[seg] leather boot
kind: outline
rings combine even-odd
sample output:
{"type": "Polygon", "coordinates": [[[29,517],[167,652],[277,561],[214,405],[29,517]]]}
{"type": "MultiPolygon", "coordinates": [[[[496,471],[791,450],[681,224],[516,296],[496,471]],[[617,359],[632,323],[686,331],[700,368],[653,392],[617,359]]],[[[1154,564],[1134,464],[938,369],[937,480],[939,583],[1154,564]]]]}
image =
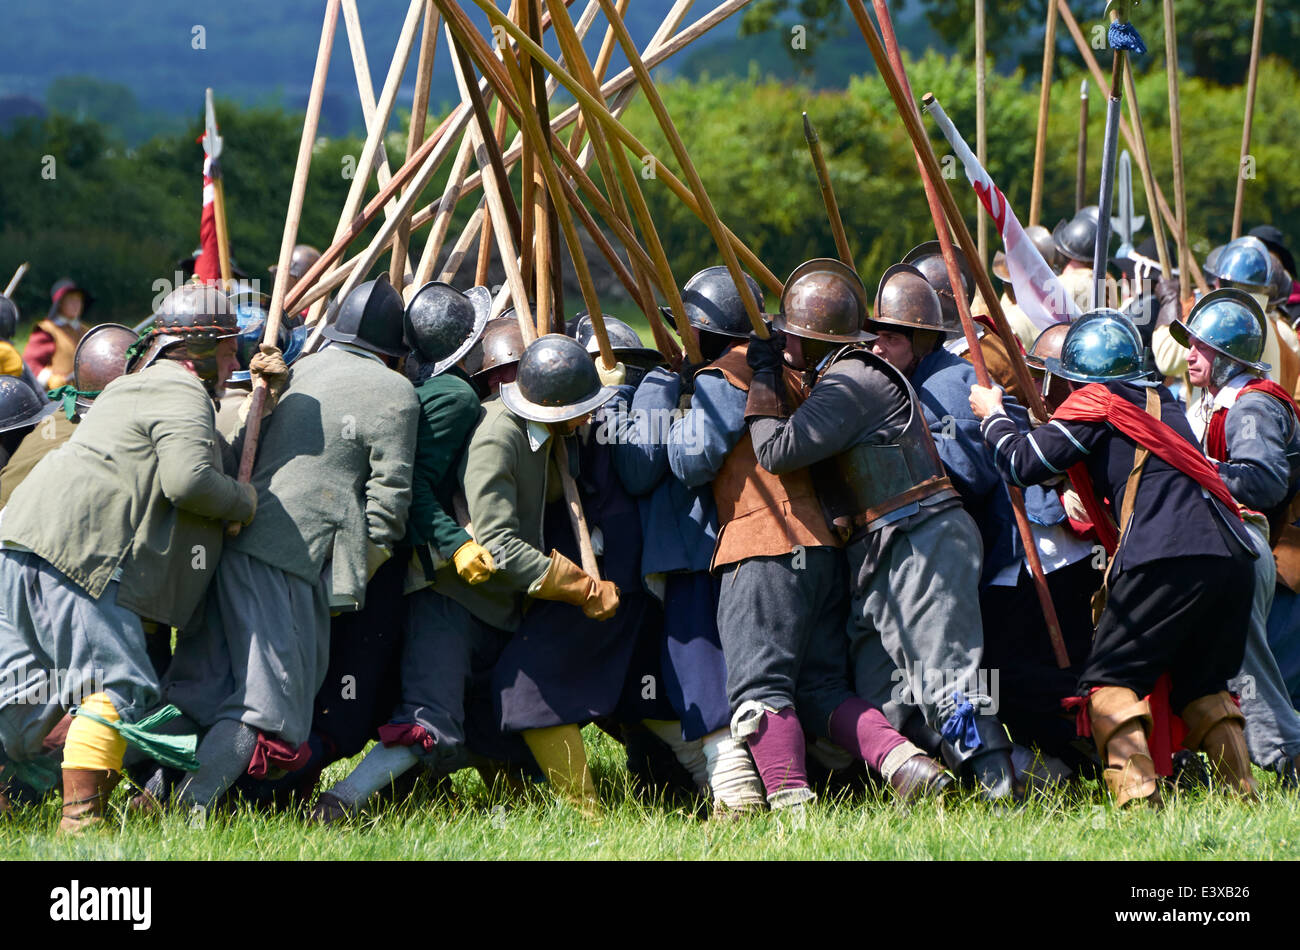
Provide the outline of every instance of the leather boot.
{"type": "Polygon", "coordinates": [[[1246,801],[1258,801],[1258,788],[1253,776],[1243,729],[1244,717],[1229,693],[1223,691],[1193,700],[1180,713],[1189,731],[1185,743],[1188,748],[1206,753],[1217,780],[1246,801]]]}
{"type": "Polygon", "coordinates": [[[1116,806],[1122,807],[1133,801],[1145,801],[1158,807],[1162,804],[1154,764],[1150,756],[1147,735],[1152,722],[1149,704],[1139,698],[1134,690],[1117,686],[1105,686],[1094,691],[1090,696],[1089,711],[1094,739],[1105,766],[1103,776],[1114,797],[1116,806]]]}
{"type": "Polygon", "coordinates": [[[953,778],[937,761],[923,754],[910,756],[896,771],[889,776],[888,782],[903,802],[911,802],[924,797],[941,797],[953,782],[953,778]]]}
{"type": "Polygon", "coordinates": [[[336,796],[328,792],[322,792],[308,817],[308,822],[312,824],[329,825],[347,821],[352,816],[344,802],[336,796]]]}
{"type": "Polygon", "coordinates": [[[76,834],[88,829],[102,826],[109,796],[121,777],[118,771],[104,770],[66,769],[62,769],[63,802],[62,817],[58,830],[60,834],[76,834]]]}
{"type": "Polygon", "coordinates": [[[979,751],[966,762],[966,771],[975,784],[981,800],[996,804],[1015,805],[1025,798],[1025,786],[1016,778],[1016,771],[1011,756],[1012,745],[999,721],[995,717],[976,715],[975,725],[982,741],[979,751]]]}

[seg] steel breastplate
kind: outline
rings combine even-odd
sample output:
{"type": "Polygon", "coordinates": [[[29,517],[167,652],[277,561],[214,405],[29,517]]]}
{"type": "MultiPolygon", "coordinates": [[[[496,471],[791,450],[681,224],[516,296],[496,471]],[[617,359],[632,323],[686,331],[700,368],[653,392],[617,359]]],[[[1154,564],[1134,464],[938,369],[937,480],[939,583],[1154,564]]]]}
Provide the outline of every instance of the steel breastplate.
{"type": "Polygon", "coordinates": [[[876,529],[891,522],[890,515],[902,517],[923,500],[942,495],[957,497],[941,461],[914,391],[901,372],[862,346],[847,347],[835,355],[828,366],[847,358],[858,359],[886,374],[906,393],[910,404],[909,418],[902,432],[888,443],[855,446],[813,467],[814,482],[828,519],[841,534],[876,529]]]}

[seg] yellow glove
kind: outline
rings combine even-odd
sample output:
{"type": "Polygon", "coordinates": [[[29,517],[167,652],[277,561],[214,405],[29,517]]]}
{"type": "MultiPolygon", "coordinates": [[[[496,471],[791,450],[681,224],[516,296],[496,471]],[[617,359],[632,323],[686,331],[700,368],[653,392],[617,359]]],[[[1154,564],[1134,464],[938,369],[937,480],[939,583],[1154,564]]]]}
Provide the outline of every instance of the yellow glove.
{"type": "Polygon", "coordinates": [[[490,552],[472,539],[461,545],[453,554],[452,559],[455,569],[462,580],[471,585],[479,584],[488,579],[495,570],[494,560],[490,552]]]}
{"type": "Polygon", "coordinates": [[[599,379],[602,386],[622,386],[626,380],[626,368],[624,363],[618,361],[612,369],[606,370],[598,357],[595,364],[599,379]]]}

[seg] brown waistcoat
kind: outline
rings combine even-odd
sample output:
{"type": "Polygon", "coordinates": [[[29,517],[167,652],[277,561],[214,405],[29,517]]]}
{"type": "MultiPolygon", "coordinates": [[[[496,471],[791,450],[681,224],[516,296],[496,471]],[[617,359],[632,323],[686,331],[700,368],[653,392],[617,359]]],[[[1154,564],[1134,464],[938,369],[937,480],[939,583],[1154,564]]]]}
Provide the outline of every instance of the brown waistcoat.
{"type": "MultiPolygon", "coordinates": [[[[710,568],[714,570],[748,557],[789,555],[796,546],[839,546],[839,541],[826,523],[807,468],[781,476],[772,475],[759,465],[748,429],[728,455],[713,482],[713,490],[719,521],[717,545],[710,568]]],[[[746,361],[746,343],[732,348],[708,367],[720,371],[727,381],[747,393],[753,374],[746,361]]],[[[797,374],[787,369],[785,380],[788,404],[793,408],[802,400],[797,374]]]]}
{"type": "Polygon", "coordinates": [[[37,324],[39,328],[51,336],[55,344],[55,350],[49,364],[51,372],[71,381],[73,370],[73,359],[78,343],[87,330],[83,324],[74,329],[60,326],[51,320],[44,320],[37,324]]]}

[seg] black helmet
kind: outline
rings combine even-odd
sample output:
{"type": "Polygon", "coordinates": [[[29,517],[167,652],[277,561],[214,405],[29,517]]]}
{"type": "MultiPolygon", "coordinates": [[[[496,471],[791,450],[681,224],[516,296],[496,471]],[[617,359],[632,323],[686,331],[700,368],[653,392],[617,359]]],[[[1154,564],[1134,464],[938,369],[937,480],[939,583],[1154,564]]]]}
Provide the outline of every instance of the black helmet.
{"type": "Polygon", "coordinates": [[[1080,382],[1114,382],[1139,380],[1146,375],[1144,349],[1138,330],[1117,310],[1102,308],[1085,313],[1072,323],[1062,343],[1060,357],[1047,357],[1044,361],[1047,371],[1053,375],[1080,382]]]}
{"type": "Polygon", "coordinates": [[[9,340],[14,336],[19,318],[19,312],[16,306],[9,297],[0,294],[0,340],[9,340]]]}
{"type": "Polygon", "coordinates": [[[954,326],[947,321],[938,294],[919,269],[910,264],[900,263],[888,267],[881,278],[876,295],[874,315],[868,323],[870,327],[889,329],[897,327],[913,330],[931,331],[952,336],[962,332],[960,325],[954,326]]]}
{"type": "Polygon", "coordinates": [[[337,342],[351,344],[375,353],[397,357],[408,353],[403,341],[404,303],[400,294],[392,286],[387,274],[382,274],[377,278],[359,285],[350,292],[340,308],[334,321],[325,327],[322,334],[325,338],[337,342]]]}
{"type": "MultiPolygon", "coordinates": [[[[727,268],[721,264],[704,269],[692,276],[682,289],[682,300],[689,323],[700,330],[734,338],[747,338],[752,327],[743,303],[742,297],[727,268]]],[[[763,308],[763,292],[758,283],[747,274],[745,279],[761,312],[763,308]]],[[[671,311],[661,307],[669,321],[675,326],[671,311]]]]}
{"type": "Polygon", "coordinates": [[[76,403],[78,410],[84,411],[89,408],[95,397],[109,383],[126,372],[126,351],[137,341],[137,335],[128,327],[114,323],[94,325],[79,341],[73,356],[73,386],[77,390],[76,403]]]}
{"type": "Polygon", "coordinates": [[[576,341],[560,334],[546,334],[530,344],[520,361],[516,381],[501,385],[500,395],[507,408],[521,418],[544,423],[555,423],[579,418],[596,410],[616,393],[615,387],[602,386],[594,364],[586,350],[576,341]]]}
{"type": "Polygon", "coordinates": [[[811,260],[797,266],[783,286],[780,302],[780,314],[772,319],[774,328],[801,338],[841,343],[868,341],[874,337],[862,329],[867,316],[866,290],[856,272],[838,260],[824,258],[811,260]]]}
{"type": "Polygon", "coordinates": [[[518,363],[525,350],[521,329],[512,307],[500,317],[489,320],[477,344],[471,348],[465,358],[467,372],[476,380],[499,367],[518,363]]]}
{"type": "Polygon", "coordinates": [[[437,375],[459,362],[480,338],[487,324],[492,302],[490,291],[483,287],[475,287],[464,293],[443,282],[429,282],[419,289],[406,307],[403,320],[405,342],[416,354],[423,365],[433,364],[428,375],[437,375]]]}
{"type": "Polygon", "coordinates": [[[6,433],[20,428],[33,426],[54,412],[57,407],[55,403],[38,395],[26,382],[14,376],[0,376],[0,433],[6,433]]]}
{"type": "MultiPolygon", "coordinates": [[[[646,347],[634,328],[623,321],[608,315],[602,315],[607,337],[611,348],[618,359],[636,365],[651,367],[666,363],[665,357],[656,349],[646,347]]],[[[566,328],[566,335],[571,336],[591,354],[599,354],[599,346],[590,316],[584,311],[577,314],[566,328]]]]}
{"type": "Polygon", "coordinates": [[[1067,259],[1086,264],[1093,264],[1098,228],[1098,220],[1095,212],[1089,213],[1087,209],[1083,209],[1070,220],[1061,219],[1052,233],[1054,245],[1060,254],[1067,259]]]}
{"type": "MultiPolygon", "coordinates": [[[[961,332],[960,315],[948,276],[947,267],[942,254],[940,243],[936,240],[925,242],[912,249],[903,259],[902,263],[910,264],[918,270],[938,295],[948,332],[956,333],[961,332]]],[[[953,247],[962,283],[966,302],[970,304],[975,290],[975,282],[966,257],[961,248],[953,247]]]]}

